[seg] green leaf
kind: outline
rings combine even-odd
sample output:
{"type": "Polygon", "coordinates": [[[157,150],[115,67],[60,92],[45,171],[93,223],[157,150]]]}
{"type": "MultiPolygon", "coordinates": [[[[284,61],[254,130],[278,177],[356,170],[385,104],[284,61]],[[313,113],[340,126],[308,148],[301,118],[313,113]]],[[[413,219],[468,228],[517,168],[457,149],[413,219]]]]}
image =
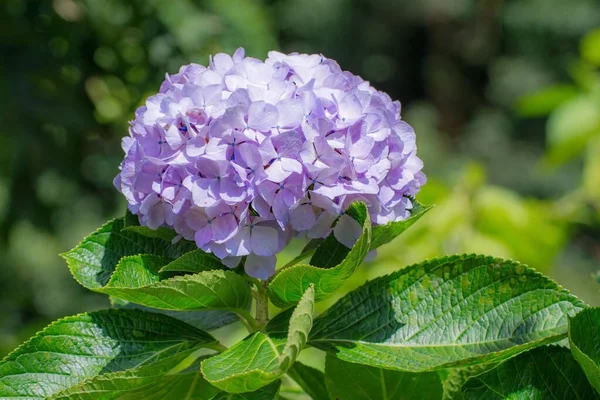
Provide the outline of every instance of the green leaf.
{"type": "Polygon", "coordinates": [[[571,100],[557,108],[549,117],[547,124],[549,151],[548,160],[554,163],[562,163],[570,160],[579,155],[584,149],[589,139],[596,135],[600,134],[600,106],[596,98],[582,95],[571,100]]]}
{"type": "Polygon", "coordinates": [[[305,347],[308,337],[313,325],[313,320],[315,297],[314,285],[311,283],[291,315],[286,344],[281,355],[279,366],[282,371],[287,371],[297,358],[301,350],[305,347]]]}
{"type": "Polygon", "coordinates": [[[123,227],[126,228],[134,226],[140,226],[139,219],[138,215],[134,214],[128,209],[126,209],[125,216],[121,219],[123,219],[123,227]]]}
{"type": "Polygon", "coordinates": [[[325,376],[321,371],[296,361],[286,373],[314,400],[329,400],[330,397],[325,384],[325,376]]]}
{"type": "Polygon", "coordinates": [[[544,346],[522,354],[503,363],[493,370],[469,379],[462,389],[465,400],[523,399],[578,399],[583,400],[599,398],[585,377],[582,370],[568,350],[562,347],[554,346],[544,346]]]}
{"type": "Polygon", "coordinates": [[[210,270],[220,269],[224,270],[229,269],[223,265],[219,258],[212,254],[207,253],[200,249],[198,249],[183,255],[177,259],[164,266],[159,272],[163,273],[166,272],[180,272],[197,273],[210,270]]]}
{"type": "MultiPolygon", "coordinates": [[[[243,278],[231,271],[215,270],[204,271],[194,275],[175,276],[169,279],[170,273],[160,273],[161,268],[170,265],[190,265],[201,256],[194,243],[182,243],[172,244],[160,238],[151,238],[123,229],[125,219],[117,219],[108,223],[85,239],[74,249],[64,254],[70,269],[77,281],[89,289],[145,306],[165,310],[188,311],[205,309],[220,310],[231,310],[240,313],[247,313],[251,300],[250,288],[243,278]]],[[[203,257],[207,264],[210,257],[203,257]]]]}
{"type": "Polygon", "coordinates": [[[207,309],[220,310],[230,310],[242,314],[246,313],[252,299],[250,289],[246,281],[240,276],[231,271],[215,270],[201,272],[193,275],[186,275],[163,279],[158,271],[170,261],[164,258],[151,255],[137,255],[122,258],[107,285],[101,288],[95,288],[96,291],[114,296],[143,306],[167,310],[187,311],[207,309]]]}
{"type": "Polygon", "coordinates": [[[211,384],[225,391],[232,393],[242,393],[256,390],[280,378],[292,365],[305,344],[312,326],[312,314],[314,306],[314,288],[310,285],[290,318],[287,337],[280,335],[271,335],[261,332],[256,332],[219,355],[210,358],[202,362],[202,370],[205,377],[211,384]]]}
{"type": "Polygon", "coordinates": [[[4,399],[17,398],[42,399],[78,384],[86,379],[97,375],[136,368],[148,363],[171,357],[190,349],[216,342],[214,338],[206,333],[168,316],[135,310],[117,310],[113,309],[82,314],[64,318],[53,323],[15,350],[0,362],[0,398],[4,399]]]}
{"type": "Polygon", "coordinates": [[[123,228],[122,232],[133,232],[149,238],[158,238],[171,243],[177,234],[174,230],[164,227],[160,227],[155,230],[153,230],[145,226],[130,226],[123,228]]]}
{"type": "Polygon", "coordinates": [[[384,225],[377,225],[372,228],[372,236],[370,249],[373,250],[381,246],[390,242],[410,227],[429,211],[434,207],[432,206],[425,206],[413,199],[413,208],[411,211],[411,216],[405,220],[394,222],[390,222],[384,225]]]}
{"type": "Polygon", "coordinates": [[[199,362],[192,367],[181,372],[175,373],[170,372],[180,363],[185,361],[186,357],[192,356],[196,350],[192,349],[172,357],[131,370],[105,374],[87,380],[80,384],[65,390],[53,396],[50,400],[133,400],[137,399],[152,400],[208,400],[212,399],[221,392],[210,384],[203,378],[199,369],[199,362]]]}
{"type": "Polygon", "coordinates": [[[463,400],[462,392],[461,390],[466,381],[472,377],[478,375],[494,368],[499,364],[493,363],[491,364],[482,364],[461,368],[456,368],[438,371],[439,374],[444,376],[442,384],[443,388],[443,393],[442,400],[463,400]]]}
{"type": "Polygon", "coordinates": [[[269,297],[276,306],[283,308],[297,303],[312,282],[315,286],[315,301],[320,301],[327,298],[340,288],[362,262],[369,251],[371,239],[371,222],[365,203],[354,203],[345,212],[359,222],[362,226],[362,234],[351,250],[347,248],[336,240],[333,234],[329,235],[317,249],[311,260],[312,265],[300,264],[284,269],[277,273],[268,288],[269,297]]]}
{"type": "Polygon", "coordinates": [[[316,319],[309,341],[310,345],[335,353],[338,358],[352,362],[390,369],[418,372],[501,361],[531,348],[563,339],[567,331],[567,317],[586,307],[583,303],[546,277],[519,263],[485,256],[463,255],[441,258],[408,267],[395,273],[375,279],[347,295],[316,319]]]}
{"type": "Polygon", "coordinates": [[[597,66],[600,66],[600,29],[595,29],[587,34],[582,40],[580,45],[580,49],[583,60],[584,59],[588,62],[597,66]]]}
{"type": "Polygon", "coordinates": [[[123,231],[134,232],[147,237],[152,238],[159,238],[164,240],[170,242],[176,237],[177,237],[177,233],[172,229],[164,227],[160,227],[155,230],[153,230],[145,226],[141,226],[139,222],[139,217],[131,212],[128,208],[125,215],[123,219],[124,220],[123,231]]]}
{"type": "Polygon", "coordinates": [[[586,309],[580,312],[570,319],[569,324],[569,343],[574,357],[582,368],[591,384],[600,392],[600,307],[586,309]]]}
{"type": "Polygon", "coordinates": [[[360,240],[366,241],[367,235],[370,240],[371,234],[371,225],[370,216],[366,204],[361,202],[357,202],[350,205],[344,212],[358,222],[362,227],[362,235],[352,249],[350,249],[341,243],[337,241],[333,233],[323,240],[316,250],[310,261],[310,265],[326,269],[336,267],[351,255],[355,249],[357,250],[361,248],[359,244],[360,240]]]}
{"type": "Polygon", "coordinates": [[[558,84],[544,88],[534,93],[519,98],[516,103],[516,109],[519,114],[524,117],[538,117],[545,116],[549,114],[562,104],[576,96],[580,92],[576,86],[568,84],[558,84]]]}
{"type": "Polygon", "coordinates": [[[596,204],[600,204],[600,135],[587,142],[589,143],[586,145],[582,184],[584,191],[589,199],[596,202],[596,204]]]}
{"type": "Polygon", "coordinates": [[[411,400],[424,399],[439,400],[442,395],[442,386],[438,373],[430,372],[418,374],[414,373],[394,371],[341,361],[329,354],[326,359],[325,376],[327,388],[332,397],[336,399],[371,400],[411,400]]]}
{"type": "Polygon", "coordinates": [[[149,254],[170,259],[175,259],[187,252],[197,249],[194,243],[183,241],[173,244],[159,238],[152,238],[133,232],[123,230],[125,224],[124,217],[110,221],[86,238],[74,249],[61,255],[66,261],[75,279],[86,288],[93,290],[105,286],[109,280],[122,257],[141,254],[149,254]]]}
{"type": "Polygon", "coordinates": [[[222,392],[212,400],[272,400],[279,399],[278,395],[281,385],[281,379],[274,382],[257,390],[252,392],[240,393],[230,393],[222,392]]]}
{"type": "Polygon", "coordinates": [[[282,338],[272,338],[261,332],[256,333],[237,343],[226,351],[202,362],[202,370],[205,377],[211,384],[225,391],[232,393],[242,393],[256,390],[278,379],[281,374],[278,367],[281,354],[286,340],[282,338]]]}
{"type": "Polygon", "coordinates": [[[211,331],[235,322],[239,320],[239,318],[235,313],[231,312],[218,310],[198,311],[184,311],[162,310],[147,307],[136,304],[111,296],[111,304],[113,308],[136,309],[163,314],[180,320],[199,329],[206,331],[211,331]]]}

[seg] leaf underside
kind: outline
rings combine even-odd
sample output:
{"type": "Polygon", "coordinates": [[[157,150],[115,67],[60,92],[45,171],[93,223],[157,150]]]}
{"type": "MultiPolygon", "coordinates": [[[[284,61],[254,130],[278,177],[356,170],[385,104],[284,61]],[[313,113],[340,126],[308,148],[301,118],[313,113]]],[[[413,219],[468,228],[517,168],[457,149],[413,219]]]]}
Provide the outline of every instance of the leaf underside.
{"type": "Polygon", "coordinates": [[[583,310],[569,320],[569,342],[574,357],[582,368],[591,384],[600,392],[600,308],[596,307],[583,310]]]}
{"type": "Polygon", "coordinates": [[[501,364],[497,368],[468,380],[462,389],[465,400],[524,399],[573,399],[578,400],[599,399],[598,395],[588,382],[580,367],[575,360],[568,349],[557,346],[544,346],[539,348],[526,352],[501,364]]]}
{"type": "Polygon", "coordinates": [[[327,388],[331,396],[336,399],[369,400],[440,400],[443,391],[439,376],[436,372],[414,373],[388,370],[357,364],[342,361],[328,354],[326,361],[325,377],[327,388]]]}
{"type": "Polygon", "coordinates": [[[269,285],[269,297],[276,306],[283,308],[296,304],[300,299],[310,284],[314,284],[315,290],[315,301],[320,301],[329,297],[342,286],[345,281],[350,277],[366,256],[369,250],[371,234],[371,222],[365,203],[354,203],[347,209],[346,213],[356,220],[362,227],[362,234],[351,250],[347,248],[336,240],[332,234],[321,243],[311,260],[311,265],[299,264],[283,270],[277,274],[269,285]]]}

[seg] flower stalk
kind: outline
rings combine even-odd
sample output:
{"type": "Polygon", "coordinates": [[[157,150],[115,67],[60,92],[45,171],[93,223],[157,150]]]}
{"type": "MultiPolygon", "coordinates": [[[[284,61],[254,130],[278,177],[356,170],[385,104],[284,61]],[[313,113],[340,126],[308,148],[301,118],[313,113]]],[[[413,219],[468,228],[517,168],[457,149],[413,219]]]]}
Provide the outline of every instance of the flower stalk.
{"type": "Polygon", "coordinates": [[[269,318],[268,308],[269,302],[267,292],[267,281],[263,281],[262,283],[258,283],[257,286],[262,288],[262,290],[258,289],[256,297],[256,303],[255,318],[257,323],[263,328],[268,324],[269,318]]]}

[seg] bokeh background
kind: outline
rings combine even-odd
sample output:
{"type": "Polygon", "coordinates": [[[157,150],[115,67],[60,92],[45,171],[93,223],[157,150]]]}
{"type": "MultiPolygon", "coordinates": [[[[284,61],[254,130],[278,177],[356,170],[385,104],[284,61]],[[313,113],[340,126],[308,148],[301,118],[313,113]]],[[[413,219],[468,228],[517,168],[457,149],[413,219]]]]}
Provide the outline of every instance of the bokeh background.
{"type": "Polygon", "coordinates": [[[44,1],[2,0],[0,10],[0,357],[55,318],[109,306],[105,297],[84,291],[71,277],[59,253],[68,250],[112,216],[122,215],[126,204],[111,184],[122,156],[120,142],[136,107],[157,90],[166,72],[176,73],[180,65],[192,62],[207,64],[209,54],[245,47],[249,55],[264,59],[268,50],[321,53],[338,61],[343,68],[358,74],[403,103],[403,118],[416,128],[419,150],[429,181],[418,199],[438,206],[393,244],[389,245],[348,284],[346,291],[373,277],[436,255],[470,252],[480,252],[520,260],[550,275],[592,305],[600,305],[600,288],[595,275],[600,266],[600,5],[597,0],[48,0],[44,1]]]}

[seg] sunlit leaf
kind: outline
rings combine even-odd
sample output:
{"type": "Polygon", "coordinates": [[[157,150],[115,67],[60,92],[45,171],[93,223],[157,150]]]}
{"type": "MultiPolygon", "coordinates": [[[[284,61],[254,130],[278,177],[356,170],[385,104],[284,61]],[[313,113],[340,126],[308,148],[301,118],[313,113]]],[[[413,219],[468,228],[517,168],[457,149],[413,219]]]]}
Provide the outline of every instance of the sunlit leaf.
{"type": "Polygon", "coordinates": [[[344,281],[349,278],[364,259],[370,249],[371,233],[371,224],[368,212],[364,203],[353,203],[346,212],[362,225],[362,234],[351,250],[338,242],[332,234],[319,246],[311,260],[311,265],[301,264],[285,269],[278,273],[269,285],[269,297],[274,304],[279,307],[286,307],[297,303],[310,284],[314,284],[315,290],[315,300],[320,301],[330,296],[343,285],[344,281]]]}
{"type": "Polygon", "coordinates": [[[0,362],[0,399],[19,398],[42,399],[79,384],[88,378],[107,373],[123,371],[171,357],[185,351],[216,342],[210,335],[180,321],[161,314],[150,313],[137,310],[117,310],[113,309],[83,314],[64,318],[53,323],[15,350],[0,362]]]}
{"type": "Polygon", "coordinates": [[[567,330],[567,317],[586,307],[583,303],[546,277],[519,263],[485,256],[464,255],[441,258],[408,267],[390,275],[380,277],[349,293],[316,319],[309,344],[335,354],[342,360],[390,369],[417,372],[500,361],[532,348],[565,338],[567,330]]]}
{"type": "Polygon", "coordinates": [[[425,206],[416,201],[412,201],[414,205],[411,211],[411,216],[405,220],[395,222],[391,222],[387,224],[374,226],[372,229],[372,236],[370,249],[373,250],[385,244],[390,242],[402,233],[409,228],[431,209],[434,207],[430,206],[425,206]]]}
{"type": "Polygon", "coordinates": [[[132,400],[136,399],[153,400],[211,400],[221,391],[210,385],[201,375],[198,362],[192,367],[181,372],[171,373],[172,369],[192,354],[194,350],[190,350],[179,354],[173,357],[153,363],[131,370],[105,374],[86,380],[80,384],[62,391],[52,397],[51,400],[132,400]]]}
{"type": "MultiPolygon", "coordinates": [[[[197,274],[171,277],[167,274],[158,272],[166,265],[191,265],[201,257],[194,243],[180,242],[173,244],[160,238],[153,238],[123,229],[125,219],[117,219],[107,223],[101,228],[83,240],[77,247],[63,255],[73,275],[84,287],[144,306],[166,310],[184,311],[209,310],[231,310],[240,313],[246,313],[251,301],[250,287],[240,276],[231,271],[215,270],[207,270],[197,274]],[[183,261],[178,257],[185,255],[183,261]]],[[[219,267],[208,255],[204,260],[205,265],[219,267]]]]}
{"type": "Polygon", "coordinates": [[[246,281],[240,276],[231,271],[215,270],[206,271],[191,275],[177,276],[163,280],[158,271],[170,260],[151,255],[137,255],[122,258],[106,286],[94,290],[105,293],[143,306],[167,310],[186,311],[208,309],[230,310],[243,313],[247,310],[251,301],[250,289],[246,281]]]}
{"type": "Polygon", "coordinates": [[[311,285],[307,290],[291,316],[287,335],[272,335],[261,332],[256,332],[217,356],[212,357],[202,362],[202,370],[205,377],[211,384],[225,391],[233,393],[242,393],[256,390],[280,378],[290,367],[305,344],[312,326],[312,315],[314,304],[314,289],[311,285]]]}
{"type": "Polygon", "coordinates": [[[217,269],[221,269],[226,270],[227,268],[214,254],[207,253],[200,249],[198,249],[185,254],[161,268],[160,273],[169,272],[178,272],[199,273],[199,272],[217,269]]]}
{"type": "Polygon", "coordinates": [[[233,312],[218,310],[196,311],[184,311],[162,310],[143,306],[133,303],[111,296],[111,304],[113,308],[140,309],[146,311],[164,314],[182,321],[201,330],[208,331],[214,330],[226,325],[239,321],[239,317],[233,312]]]}
{"type": "Polygon", "coordinates": [[[124,219],[120,218],[108,222],[99,229],[81,241],[77,247],[70,251],[61,255],[67,262],[73,276],[80,284],[89,289],[99,288],[106,285],[122,257],[143,254],[150,254],[167,258],[173,260],[190,251],[197,249],[194,243],[186,242],[179,242],[174,245],[160,238],[152,238],[133,232],[124,231],[124,219]]]}

